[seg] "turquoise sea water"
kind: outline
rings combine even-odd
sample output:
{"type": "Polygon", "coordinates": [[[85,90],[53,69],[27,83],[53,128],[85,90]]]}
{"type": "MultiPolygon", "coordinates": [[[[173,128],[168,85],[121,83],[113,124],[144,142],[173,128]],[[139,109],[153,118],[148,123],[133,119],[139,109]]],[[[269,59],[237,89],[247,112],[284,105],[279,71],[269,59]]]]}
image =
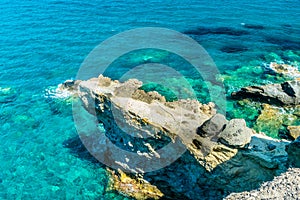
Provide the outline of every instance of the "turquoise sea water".
{"type": "MultiPolygon", "coordinates": [[[[282,78],[264,74],[261,65],[275,60],[296,63],[300,63],[300,8],[298,0],[286,0],[270,1],[266,0],[240,1],[217,0],[213,1],[158,1],[154,0],[144,1],[81,1],[77,0],[63,1],[54,0],[34,1],[16,1],[0,0],[0,9],[0,139],[1,143],[0,162],[0,199],[127,199],[120,194],[106,191],[108,177],[103,166],[87,155],[80,144],[72,144],[71,139],[77,136],[72,117],[71,103],[47,97],[45,91],[68,79],[74,78],[82,62],[91,50],[102,41],[115,34],[129,29],[141,27],[163,27],[187,33],[205,47],[218,66],[223,76],[227,77],[226,88],[229,93],[245,85],[283,81],[282,78]]],[[[229,117],[248,115],[248,122],[251,126],[251,115],[235,110],[234,103],[229,101],[227,111],[229,117]]],[[[193,84],[200,87],[201,81],[194,80],[193,84]]]]}

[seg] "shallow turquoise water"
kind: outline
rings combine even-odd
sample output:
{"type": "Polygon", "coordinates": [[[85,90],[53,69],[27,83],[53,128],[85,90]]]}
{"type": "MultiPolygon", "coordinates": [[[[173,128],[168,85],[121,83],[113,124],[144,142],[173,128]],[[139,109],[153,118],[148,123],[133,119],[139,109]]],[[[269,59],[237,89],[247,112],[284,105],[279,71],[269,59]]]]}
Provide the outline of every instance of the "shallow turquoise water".
{"type": "MultiPolygon", "coordinates": [[[[57,85],[67,79],[74,78],[83,60],[94,47],[107,38],[117,33],[133,28],[149,26],[170,28],[182,32],[191,33],[201,26],[202,34],[189,34],[203,45],[215,61],[222,74],[233,76],[226,85],[228,93],[248,84],[282,81],[280,77],[274,77],[263,74],[261,64],[276,60],[299,62],[300,48],[300,8],[298,0],[278,1],[257,0],[251,1],[199,1],[161,1],[152,0],[144,2],[126,1],[88,1],[71,0],[66,2],[57,0],[33,1],[16,1],[0,0],[0,17],[1,21],[0,42],[0,138],[2,142],[0,156],[0,199],[50,199],[54,198],[67,199],[127,199],[121,195],[106,191],[107,177],[106,172],[102,165],[92,160],[89,156],[80,154],[82,147],[67,148],[68,140],[77,136],[72,119],[71,104],[58,100],[45,98],[45,91],[48,87],[57,85]],[[237,31],[237,35],[217,34],[215,28],[228,27],[237,31]],[[263,26],[263,28],[247,28],[240,23],[263,26]],[[210,34],[203,34],[203,30],[210,30],[210,34]],[[275,52],[279,57],[269,54],[275,52]]],[[[235,109],[233,102],[229,102],[227,110],[231,116],[235,116],[231,111],[235,109]]],[[[196,86],[203,87],[201,81],[190,80],[196,86]]],[[[204,101],[204,96],[199,88],[198,99],[204,101]]]]}

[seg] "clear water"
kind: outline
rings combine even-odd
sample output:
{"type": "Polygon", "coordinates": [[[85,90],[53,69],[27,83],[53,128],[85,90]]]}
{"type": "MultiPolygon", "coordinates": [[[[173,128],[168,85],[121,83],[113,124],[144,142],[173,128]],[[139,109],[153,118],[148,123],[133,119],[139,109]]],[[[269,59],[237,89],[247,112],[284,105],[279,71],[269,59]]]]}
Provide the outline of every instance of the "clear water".
{"type": "MultiPolygon", "coordinates": [[[[72,120],[71,103],[45,98],[45,90],[75,76],[83,60],[91,50],[103,40],[115,34],[129,29],[148,26],[169,28],[182,32],[190,32],[200,27],[212,30],[218,27],[228,27],[248,32],[240,35],[216,34],[190,35],[206,48],[227,80],[226,85],[228,93],[248,84],[282,81],[281,77],[274,77],[263,74],[260,64],[274,60],[300,63],[300,5],[298,0],[286,0],[270,1],[266,0],[240,1],[217,0],[213,1],[190,1],[186,0],[176,1],[159,1],[155,0],[141,1],[81,1],[77,0],[63,1],[55,0],[29,1],[0,0],[0,121],[0,139],[1,143],[0,162],[0,199],[127,199],[123,196],[106,190],[108,176],[103,166],[86,155],[82,155],[82,146],[68,145],[77,134],[72,120]],[[264,26],[264,28],[245,28],[241,23],[264,26]],[[233,47],[238,47],[238,52],[231,52],[233,47]]],[[[234,102],[229,101],[227,110],[234,117],[248,115],[237,111],[234,102]]]]}

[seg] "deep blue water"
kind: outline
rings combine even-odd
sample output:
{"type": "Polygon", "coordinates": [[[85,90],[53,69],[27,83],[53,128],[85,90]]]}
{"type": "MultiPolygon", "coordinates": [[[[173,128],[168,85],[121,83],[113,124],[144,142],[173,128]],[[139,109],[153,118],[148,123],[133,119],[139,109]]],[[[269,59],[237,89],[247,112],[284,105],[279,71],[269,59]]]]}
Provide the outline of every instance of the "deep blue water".
{"type": "Polygon", "coordinates": [[[236,77],[232,84],[227,86],[228,92],[250,83],[263,83],[277,79],[262,80],[255,67],[277,59],[287,62],[300,63],[300,0],[277,0],[229,1],[225,0],[205,1],[184,0],[178,1],[159,1],[155,0],[141,1],[81,1],[77,0],[63,1],[48,0],[40,1],[20,1],[0,0],[0,7],[0,125],[0,139],[1,143],[0,160],[0,199],[83,199],[126,199],[121,195],[106,191],[107,177],[106,172],[101,164],[82,158],[77,151],[73,152],[65,145],[67,140],[77,135],[72,118],[71,103],[45,98],[45,90],[75,76],[82,62],[91,50],[108,37],[126,30],[141,27],[163,27],[187,33],[205,47],[222,73],[236,77]],[[240,69],[238,74],[230,74],[240,69]]]}

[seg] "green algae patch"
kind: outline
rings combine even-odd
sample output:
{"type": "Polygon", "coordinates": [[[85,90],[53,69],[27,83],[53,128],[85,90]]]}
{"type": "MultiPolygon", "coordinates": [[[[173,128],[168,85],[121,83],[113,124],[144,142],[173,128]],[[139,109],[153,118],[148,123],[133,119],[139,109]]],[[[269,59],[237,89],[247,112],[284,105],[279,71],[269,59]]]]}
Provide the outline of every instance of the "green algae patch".
{"type": "Polygon", "coordinates": [[[278,138],[278,132],[281,127],[283,123],[283,117],[282,113],[279,108],[273,106],[267,105],[269,104],[264,104],[261,113],[257,119],[254,129],[259,132],[263,132],[270,136],[274,138],[278,138]]]}
{"type": "Polygon", "coordinates": [[[269,136],[275,138],[279,138],[279,136],[280,132],[285,131],[287,126],[292,126],[296,124],[297,124],[298,117],[293,113],[294,109],[290,108],[283,108],[274,106],[267,104],[263,104],[262,106],[263,108],[255,123],[254,128],[256,131],[265,133],[269,136]]]}
{"type": "Polygon", "coordinates": [[[256,120],[260,113],[261,107],[260,103],[251,101],[247,99],[242,99],[244,100],[234,101],[228,101],[227,104],[227,115],[229,119],[240,118],[245,119],[247,126],[252,127],[254,126],[256,120]]]}

